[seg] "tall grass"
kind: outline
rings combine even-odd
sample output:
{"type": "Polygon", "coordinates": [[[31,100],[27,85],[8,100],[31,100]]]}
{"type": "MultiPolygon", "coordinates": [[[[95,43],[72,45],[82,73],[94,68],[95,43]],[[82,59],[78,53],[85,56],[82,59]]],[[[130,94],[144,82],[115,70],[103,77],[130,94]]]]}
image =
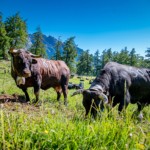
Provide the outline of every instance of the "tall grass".
{"type": "MultiPolygon", "coordinates": [[[[63,104],[63,96],[61,99],[62,104],[59,104],[56,100],[56,92],[52,89],[48,89],[50,90],[40,92],[40,96],[41,106],[35,106],[31,104],[12,103],[12,102],[0,104],[0,149],[11,150],[25,150],[40,149],[47,150],[56,149],[60,150],[64,149],[69,150],[71,149],[76,150],[90,150],[88,149],[97,150],[141,150],[150,149],[150,111],[148,106],[144,110],[144,118],[142,122],[137,119],[132,119],[132,114],[136,109],[136,105],[129,105],[126,111],[126,115],[118,115],[117,109],[116,107],[111,110],[111,114],[108,118],[108,112],[106,111],[102,112],[98,118],[94,120],[90,117],[85,120],[84,115],[85,111],[82,105],[82,95],[78,95],[73,97],[70,97],[74,90],[69,90],[69,104],[67,108],[63,104]]],[[[1,73],[0,85],[2,85],[0,88],[0,93],[4,92],[8,94],[18,93],[19,94],[23,94],[22,91],[17,88],[14,82],[9,73],[5,74],[1,73]]],[[[28,91],[32,100],[34,96],[32,88],[28,91]]],[[[78,83],[80,79],[74,78],[70,81],[78,83]]],[[[85,85],[88,89],[89,86],[88,81],[85,80],[85,85]]]]}

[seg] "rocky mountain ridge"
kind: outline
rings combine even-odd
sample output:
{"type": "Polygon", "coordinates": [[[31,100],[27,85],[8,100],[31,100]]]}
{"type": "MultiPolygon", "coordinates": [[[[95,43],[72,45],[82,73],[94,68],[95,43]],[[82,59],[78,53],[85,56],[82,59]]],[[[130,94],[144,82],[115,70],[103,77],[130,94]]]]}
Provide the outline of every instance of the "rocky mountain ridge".
{"type": "MultiPolygon", "coordinates": [[[[50,57],[54,56],[55,52],[55,47],[57,41],[58,41],[55,37],[48,35],[50,36],[47,36],[43,34],[43,43],[45,44],[46,48],[46,50],[48,58],[52,58],[50,57]]],[[[29,34],[28,37],[28,41],[27,48],[31,47],[31,46],[34,42],[33,38],[33,34],[29,34]]],[[[77,48],[77,56],[79,56],[83,51],[84,50],[78,47],[77,48]]],[[[61,48],[60,49],[62,54],[64,43],[63,41],[61,48]]]]}

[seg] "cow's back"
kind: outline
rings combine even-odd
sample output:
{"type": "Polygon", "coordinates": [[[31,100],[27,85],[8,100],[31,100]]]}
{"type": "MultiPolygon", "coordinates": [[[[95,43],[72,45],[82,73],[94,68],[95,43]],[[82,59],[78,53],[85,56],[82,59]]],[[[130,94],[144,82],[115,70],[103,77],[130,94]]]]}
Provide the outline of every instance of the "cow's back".
{"type": "Polygon", "coordinates": [[[108,71],[109,74],[111,74],[110,85],[110,89],[114,96],[115,95],[124,95],[125,89],[126,88],[129,90],[131,98],[131,101],[136,102],[136,101],[144,98],[144,99],[150,96],[150,74],[149,76],[150,69],[144,68],[139,68],[126,65],[119,64],[114,62],[108,62],[104,67],[104,69],[108,71]]]}
{"type": "Polygon", "coordinates": [[[40,59],[36,59],[38,60],[38,64],[37,65],[39,69],[40,74],[42,79],[42,83],[41,87],[42,89],[46,89],[50,87],[54,87],[59,86],[60,83],[63,78],[65,79],[69,79],[70,73],[70,71],[68,67],[65,63],[66,62],[61,61],[49,60],[41,58],[38,58],[40,59]]]}

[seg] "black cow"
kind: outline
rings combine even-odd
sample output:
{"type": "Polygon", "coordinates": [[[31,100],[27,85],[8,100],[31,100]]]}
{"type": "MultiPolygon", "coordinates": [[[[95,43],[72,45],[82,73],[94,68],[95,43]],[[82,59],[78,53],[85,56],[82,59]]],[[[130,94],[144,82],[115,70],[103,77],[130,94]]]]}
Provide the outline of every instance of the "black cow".
{"type": "Polygon", "coordinates": [[[68,85],[68,89],[83,89],[83,84],[81,83],[77,84],[69,83],[68,85]]]}
{"type": "Polygon", "coordinates": [[[56,90],[57,94],[57,100],[59,101],[62,92],[63,92],[65,105],[67,105],[67,99],[68,83],[70,75],[70,71],[67,65],[63,61],[59,61],[49,60],[36,56],[29,52],[22,49],[16,50],[12,49],[11,48],[9,52],[11,55],[11,74],[15,81],[18,87],[22,89],[26,96],[26,100],[30,102],[29,96],[27,92],[27,88],[30,87],[34,87],[34,93],[36,97],[36,101],[38,101],[40,88],[44,90],[46,90],[51,87],[52,87],[56,90]]]}
{"type": "Polygon", "coordinates": [[[138,108],[137,112],[140,112],[143,108],[145,106],[149,104],[150,104],[150,69],[144,68],[138,68],[130,66],[120,64],[113,62],[108,62],[101,71],[100,73],[95,79],[88,90],[80,90],[76,91],[73,95],[80,93],[83,93],[83,104],[86,110],[86,114],[87,116],[90,110],[91,110],[92,115],[95,117],[97,113],[97,111],[94,107],[98,108],[99,106],[103,107],[103,103],[111,103],[109,100],[113,98],[112,105],[113,107],[117,104],[119,103],[118,111],[121,112],[123,108],[128,106],[129,102],[130,103],[134,104],[135,102],[138,106],[138,108]],[[101,104],[102,101],[102,106],[101,104]]]}

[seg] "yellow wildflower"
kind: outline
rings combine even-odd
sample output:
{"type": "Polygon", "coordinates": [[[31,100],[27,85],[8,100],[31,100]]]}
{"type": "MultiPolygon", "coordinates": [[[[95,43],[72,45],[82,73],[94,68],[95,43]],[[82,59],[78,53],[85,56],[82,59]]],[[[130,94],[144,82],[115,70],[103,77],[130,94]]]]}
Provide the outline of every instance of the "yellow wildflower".
{"type": "Polygon", "coordinates": [[[138,149],[143,150],[145,149],[145,146],[143,144],[137,143],[136,145],[138,149]]]}
{"type": "Polygon", "coordinates": [[[44,133],[48,134],[48,131],[46,130],[45,129],[44,133]]]}

